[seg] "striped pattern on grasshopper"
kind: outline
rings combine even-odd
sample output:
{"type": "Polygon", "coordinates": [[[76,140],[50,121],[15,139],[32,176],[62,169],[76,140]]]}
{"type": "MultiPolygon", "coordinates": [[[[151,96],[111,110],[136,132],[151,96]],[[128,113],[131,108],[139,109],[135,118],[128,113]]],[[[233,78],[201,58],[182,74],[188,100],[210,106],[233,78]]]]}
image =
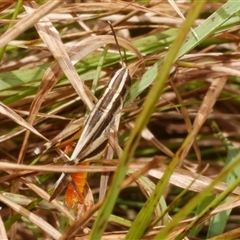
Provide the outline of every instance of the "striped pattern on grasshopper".
{"type": "MultiPolygon", "coordinates": [[[[108,84],[101,97],[86,119],[81,135],[75,148],[70,158],[70,161],[65,164],[68,165],[74,165],[81,164],[84,160],[91,159],[99,159],[108,145],[108,133],[116,115],[123,107],[124,102],[131,86],[131,79],[128,69],[122,60],[122,67],[114,75],[108,84]]],[[[65,196],[65,204],[71,209],[82,204],[84,199],[82,196],[83,188],[86,181],[86,177],[83,173],[73,174],[62,173],[55,185],[54,190],[50,198],[50,201],[54,199],[67,187],[67,190],[65,196]]],[[[114,37],[116,41],[121,58],[122,58],[115,33],[114,37]]]]}

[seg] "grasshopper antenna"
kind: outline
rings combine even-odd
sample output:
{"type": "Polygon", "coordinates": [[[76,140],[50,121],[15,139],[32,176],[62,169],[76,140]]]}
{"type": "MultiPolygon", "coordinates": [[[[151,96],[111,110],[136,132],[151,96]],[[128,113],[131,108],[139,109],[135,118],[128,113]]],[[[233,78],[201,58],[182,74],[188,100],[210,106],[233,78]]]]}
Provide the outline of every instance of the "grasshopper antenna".
{"type": "Polygon", "coordinates": [[[123,62],[123,58],[120,50],[119,44],[117,39],[116,34],[113,28],[111,21],[108,21],[108,23],[111,29],[116,43],[118,51],[119,51],[120,59],[121,59],[121,63],[122,67],[126,67],[126,65],[124,61],[123,62]]]}

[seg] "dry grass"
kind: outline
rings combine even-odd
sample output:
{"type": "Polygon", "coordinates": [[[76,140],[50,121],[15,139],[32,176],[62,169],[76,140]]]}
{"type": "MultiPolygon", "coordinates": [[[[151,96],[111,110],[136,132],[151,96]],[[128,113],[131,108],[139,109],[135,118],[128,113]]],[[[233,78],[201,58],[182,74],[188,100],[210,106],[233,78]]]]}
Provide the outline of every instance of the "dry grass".
{"type": "MultiPolygon", "coordinates": [[[[97,164],[90,166],[65,166],[53,164],[53,160],[58,156],[59,152],[51,141],[60,133],[62,139],[83,125],[86,112],[91,111],[98,98],[115,70],[119,68],[120,59],[107,20],[111,21],[118,37],[119,44],[125,51],[126,62],[133,80],[131,90],[121,117],[118,132],[119,145],[124,148],[132,130],[136,128],[136,121],[143,110],[143,106],[161,64],[184,21],[168,1],[144,3],[139,1],[62,1],[24,1],[22,5],[10,0],[0,4],[2,33],[0,40],[1,53],[0,82],[0,177],[1,189],[0,198],[1,206],[0,233],[1,239],[66,239],[71,235],[72,239],[86,239],[96,219],[96,211],[102,207],[102,202],[98,198],[98,194],[104,194],[102,189],[99,190],[100,174],[96,174],[89,179],[91,199],[93,193],[95,204],[92,208],[93,200],[88,200],[85,214],[79,220],[61,204],[62,200],[61,196],[50,203],[48,191],[55,183],[59,175],[52,173],[85,171],[92,172],[115,172],[119,158],[114,155],[115,160],[103,159],[104,167],[97,164]],[[39,157],[35,157],[34,150],[50,141],[50,148],[39,157]],[[106,44],[109,48],[102,66],[100,63],[106,44]],[[98,75],[96,92],[92,87],[92,80],[98,75]],[[62,131],[66,126],[67,132],[62,131]]],[[[124,239],[130,226],[151,194],[164,179],[163,174],[169,174],[169,183],[164,188],[164,193],[152,214],[152,222],[146,223],[144,239],[152,239],[164,230],[163,225],[168,225],[172,216],[174,226],[169,230],[167,239],[186,238],[236,239],[240,237],[239,230],[239,180],[238,153],[239,143],[239,81],[240,77],[239,50],[239,23],[232,15],[232,22],[225,23],[211,31],[207,29],[206,39],[193,30],[197,26],[204,24],[205,19],[223,6],[223,3],[206,3],[201,11],[202,13],[193,26],[192,33],[197,35],[197,44],[181,55],[172,68],[172,72],[166,82],[157,103],[145,129],[141,132],[141,137],[127,173],[128,177],[121,184],[121,192],[114,208],[103,239],[124,239]],[[219,212],[220,219],[223,235],[219,230],[214,234],[208,221],[219,212]],[[186,215],[178,219],[178,214],[186,211],[186,215]],[[175,160],[177,167],[169,167],[175,160]]],[[[192,6],[188,2],[177,3],[178,10],[186,16],[192,6]]]]}

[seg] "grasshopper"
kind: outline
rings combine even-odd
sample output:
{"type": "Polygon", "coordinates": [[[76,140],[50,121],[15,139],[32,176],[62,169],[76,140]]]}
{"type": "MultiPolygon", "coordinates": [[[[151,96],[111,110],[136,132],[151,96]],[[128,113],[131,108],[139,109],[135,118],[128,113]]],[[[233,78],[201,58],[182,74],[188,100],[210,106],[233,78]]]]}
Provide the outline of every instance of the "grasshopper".
{"type": "MultiPolygon", "coordinates": [[[[108,136],[110,129],[110,127],[114,120],[116,115],[123,107],[124,102],[131,86],[131,78],[127,67],[123,60],[115,33],[111,24],[110,24],[118,49],[121,59],[121,63],[122,67],[118,70],[116,72],[108,84],[101,97],[93,109],[87,117],[79,139],[75,148],[70,158],[70,161],[65,164],[68,165],[75,165],[80,163],[87,159],[100,158],[108,144],[108,136]]],[[[54,199],[67,187],[67,193],[65,196],[65,203],[69,208],[73,208],[76,204],[83,203],[82,193],[84,185],[86,181],[86,177],[82,172],[80,177],[76,174],[72,174],[62,173],[55,185],[53,192],[50,198],[50,202],[54,199]]]]}

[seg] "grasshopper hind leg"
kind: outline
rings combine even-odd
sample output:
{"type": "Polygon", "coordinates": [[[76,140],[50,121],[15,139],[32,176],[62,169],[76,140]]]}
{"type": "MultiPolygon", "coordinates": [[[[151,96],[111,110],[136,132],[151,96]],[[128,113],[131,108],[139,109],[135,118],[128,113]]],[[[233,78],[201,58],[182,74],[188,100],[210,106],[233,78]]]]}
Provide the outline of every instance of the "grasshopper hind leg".
{"type": "MultiPolygon", "coordinates": [[[[80,218],[88,208],[88,205],[92,205],[93,204],[93,200],[89,203],[88,199],[85,198],[88,194],[89,188],[87,184],[87,172],[79,172],[77,173],[71,174],[71,180],[68,184],[65,194],[64,198],[64,202],[67,207],[71,212],[72,210],[77,217],[78,218],[80,218]]],[[[82,162],[78,165],[85,166],[89,165],[89,162],[82,162]]]]}

